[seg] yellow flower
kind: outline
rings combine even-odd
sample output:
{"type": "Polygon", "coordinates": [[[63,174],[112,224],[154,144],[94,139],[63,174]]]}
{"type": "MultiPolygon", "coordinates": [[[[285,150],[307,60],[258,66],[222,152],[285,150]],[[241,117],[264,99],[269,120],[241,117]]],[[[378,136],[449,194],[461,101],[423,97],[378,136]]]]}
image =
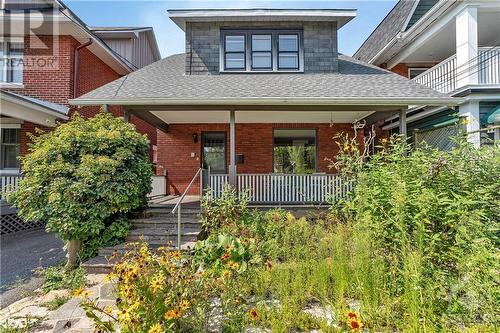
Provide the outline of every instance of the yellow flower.
{"type": "Polygon", "coordinates": [[[258,321],[259,320],[259,316],[255,308],[253,308],[249,310],[249,314],[251,318],[255,321],[258,321]]]}
{"type": "Polygon", "coordinates": [[[231,277],[232,273],[230,272],[232,271],[226,270],[222,273],[223,278],[227,278],[231,277]]]}
{"type": "Polygon", "coordinates": [[[86,290],[83,288],[78,288],[73,291],[73,295],[79,297],[89,297],[91,294],[91,292],[86,290]]]}
{"type": "Polygon", "coordinates": [[[234,262],[230,262],[228,265],[230,269],[235,270],[236,270],[241,266],[238,263],[234,262]]]}
{"type": "Polygon", "coordinates": [[[167,311],[164,316],[165,319],[168,320],[179,318],[182,314],[180,310],[178,309],[173,309],[168,311],[167,311]]]}
{"type": "Polygon", "coordinates": [[[117,278],[117,275],[113,273],[110,273],[106,275],[104,279],[104,282],[109,282],[117,278]]]}
{"type": "Polygon", "coordinates": [[[160,324],[159,323],[155,323],[157,324],[152,325],[148,331],[148,333],[159,333],[163,332],[163,330],[160,324]]]}
{"type": "Polygon", "coordinates": [[[108,315],[112,313],[113,309],[112,307],[108,305],[108,306],[105,307],[103,311],[104,311],[104,313],[108,314],[108,315]]]}
{"type": "Polygon", "coordinates": [[[227,245],[225,248],[226,252],[230,252],[234,250],[234,246],[231,245],[227,245]]]}
{"type": "Polygon", "coordinates": [[[73,291],[73,296],[81,296],[82,294],[85,290],[84,288],[78,288],[73,291]]]}
{"type": "Polygon", "coordinates": [[[153,277],[151,281],[149,286],[152,292],[155,293],[161,289],[164,285],[164,278],[161,276],[155,276],[157,277],[153,277]]]}
{"type": "Polygon", "coordinates": [[[172,257],[177,260],[181,259],[182,256],[180,251],[175,251],[173,252],[172,253],[172,257]]]}
{"type": "Polygon", "coordinates": [[[182,300],[179,305],[179,308],[184,311],[188,309],[189,309],[190,305],[190,302],[186,300],[182,300]]]}

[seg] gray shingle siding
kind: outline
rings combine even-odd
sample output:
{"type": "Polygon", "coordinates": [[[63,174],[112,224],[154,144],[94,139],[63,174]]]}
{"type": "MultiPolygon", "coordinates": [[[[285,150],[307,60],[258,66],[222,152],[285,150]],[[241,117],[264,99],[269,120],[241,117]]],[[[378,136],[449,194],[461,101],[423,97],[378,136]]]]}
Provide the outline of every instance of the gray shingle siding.
{"type": "Polygon", "coordinates": [[[395,6],[377,27],[357,51],[353,57],[362,61],[368,62],[383,48],[400,32],[404,29],[404,25],[412,11],[417,0],[400,0],[395,6]]]}
{"type": "Polygon", "coordinates": [[[186,48],[185,71],[187,75],[202,75],[219,74],[219,61],[220,31],[224,28],[234,28],[238,29],[253,28],[261,28],[276,29],[280,28],[299,29],[303,29],[304,59],[304,73],[329,73],[338,71],[337,27],[336,23],[324,22],[306,22],[302,23],[292,22],[214,22],[207,23],[197,22],[186,22],[186,48]]]}

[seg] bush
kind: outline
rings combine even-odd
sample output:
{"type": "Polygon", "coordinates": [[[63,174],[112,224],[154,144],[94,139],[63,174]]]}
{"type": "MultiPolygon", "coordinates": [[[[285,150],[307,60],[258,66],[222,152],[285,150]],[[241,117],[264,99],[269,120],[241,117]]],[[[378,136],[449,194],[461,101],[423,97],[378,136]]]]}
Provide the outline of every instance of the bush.
{"type": "MultiPolygon", "coordinates": [[[[370,255],[383,260],[384,274],[377,283],[384,285],[391,300],[391,312],[399,314],[405,319],[404,329],[413,330],[424,327],[446,328],[477,323],[496,323],[500,297],[498,278],[500,271],[500,258],[498,233],[500,218],[500,146],[475,149],[465,142],[458,140],[456,148],[448,153],[426,147],[412,150],[397,137],[393,137],[382,151],[368,159],[357,169],[356,178],[357,184],[351,198],[344,203],[343,216],[359,234],[368,236],[370,255]]],[[[359,155],[348,148],[340,159],[347,167],[354,161],[359,165],[359,155]]],[[[382,305],[373,302],[371,308],[382,305]]]]}
{"type": "Polygon", "coordinates": [[[145,135],[137,133],[133,125],[126,123],[109,113],[101,113],[87,120],[75,113],[70,122],[60,125],[51,132],[32,137],[33,142],[27,155],[21,158],[24,176],[17,191],[10,193],[7,200],[18,208],[18,213],[24,220],[45,221],[47,230],[58,234],[61,239],[72,242],[68,243],[68,247],[71,251],[68,263],[72,267],[76,261],[76,253],[79,243],[99,236],[107,225],[111,225],[117,214],[124,214],[145,204],[145,198],[151,187],[150,182],[152,171],[148,153],[148,141],[145,135]]]}
{"type": "Polygon", "coordinates": [[[61,289],[67,289],[71,290],[81,288],[85,286],[85,272],[83,268],[78,268],[69,272],[68,272],[61,267],[57,266],[53,267],[49,267],[42,271],[40,275],[44,278],[44,283],[42,286],[42,291],[47,294],[49,291],[61,289]]]}

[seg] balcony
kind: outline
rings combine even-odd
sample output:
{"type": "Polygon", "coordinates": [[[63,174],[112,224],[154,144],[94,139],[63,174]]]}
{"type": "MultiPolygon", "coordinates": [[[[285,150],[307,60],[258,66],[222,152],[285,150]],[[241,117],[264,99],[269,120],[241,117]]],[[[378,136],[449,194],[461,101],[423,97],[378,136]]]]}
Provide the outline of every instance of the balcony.
{"type": "Polygon", "coordinates": [[[468,76],[477,75],[477,85],[496,85],[500,84],[500,47],[481,47],[477,58],[473,61],[457,68],[456,61],[456,55],[451,56],[413,79],[414,81],[443,93],[451,93],[465,85],[460,82],[467,82],[468,76]]]}

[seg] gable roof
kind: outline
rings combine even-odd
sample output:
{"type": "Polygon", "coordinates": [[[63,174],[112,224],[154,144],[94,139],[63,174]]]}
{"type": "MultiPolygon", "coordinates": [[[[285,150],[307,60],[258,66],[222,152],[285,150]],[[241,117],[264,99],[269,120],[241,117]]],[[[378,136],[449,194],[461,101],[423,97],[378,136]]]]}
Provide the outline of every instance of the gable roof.
{"type": "Polygon", "coordinates": [[[168,57],[94,90],[69,102],[73,105],[97,105],[101,104],[120,105],[173,105],[188,104],[208,105],[212,104],[227,105],[257,104],[265,102],[279,104],[295,103],[362,104],[376,105],[427,104],[433,105],[456,104],[455,99],[390,72],[343,55],[339,55],[339,73],[309,74],[236,74],[206,75],[185,75],[185,53],[168,57]]]}
{"type": "Polygon", "coordinates": [[[355,58],[362,61],[368,62],[390,42],[395,37],[401,32],[402,32],[410,16],[413,12],[417,3],[420,0],[400,0],[374,30],[371,34],[360,47],[353,56],[355,58]]]}
{"type": "Polygon", "coordinates": [[[28,104],[40,111],[48,113],[62,119],[67,119],[69,108],[62,105],[50,102],[32,97],[19,94],[12,92],[13,91],[0,90],[0,98],[11,101],[19,104],[24,102],[24,105],[28,104]]]}

